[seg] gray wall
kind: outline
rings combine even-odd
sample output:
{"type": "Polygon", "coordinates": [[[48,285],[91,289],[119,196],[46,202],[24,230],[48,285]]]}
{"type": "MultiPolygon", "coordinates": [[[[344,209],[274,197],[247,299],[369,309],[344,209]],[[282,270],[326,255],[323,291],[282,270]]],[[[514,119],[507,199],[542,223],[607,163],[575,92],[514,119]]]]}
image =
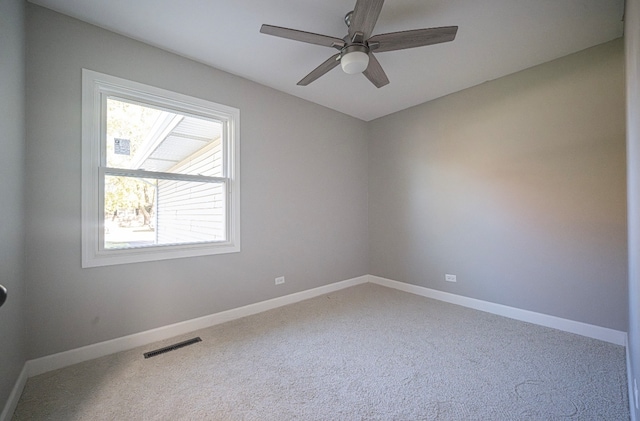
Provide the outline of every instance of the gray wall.
{"type": "MultiPolygon", "coordinates": [[[[626,75],[627,89],[627,152],[628,186],[629,273],[629,307],[628,352],[631,358],[631,367],[630,378],[633,383],[640,372],[640,0],[627,0],[625,18],[626,75]]],[[[636,419],[640,419],[640,411],[635,407],[636,419]]],[[[631,393],[632,408],[634,399],[631,393]]]]}
{"type": "Polygon", "coordinates": [[[370,274],[470,297],[619,330],[627,331],[627,283],[624,67],[623,43],[620,39],[376,120],[370,124],[369,175],[369,214],[370,274]],[[444,273],[457,274],[457,283],[444,282],[444,273]]]}
{"type": "Polygon", "coordinates": [[[26,360],[24,327],[24,284],[22,271],[24,259],[23,205],[25,101],[24,96],[24,4],[22,0],[2,0],[0,4],[0,124],[1,130],[0,139],[0,281],[8,290],[8,300],[0,310],[0,412],[1,412],[26,360]]]}
{"type": "Polygon", "coordinates": [[[366,126],[364,122],[33,5],[27,5],[27,128],[26,231],[28,299],[29,358],[34,358],[162,326],[367,274],[367,157],[366,126]],[[87,269],[80,268],[80,203],[81,71],[82,67],[239,108],[241,113],[242,252],[233,254],[87,269]],[[286,276],[286,284],[274,287],[275,276],[286,276]]]}

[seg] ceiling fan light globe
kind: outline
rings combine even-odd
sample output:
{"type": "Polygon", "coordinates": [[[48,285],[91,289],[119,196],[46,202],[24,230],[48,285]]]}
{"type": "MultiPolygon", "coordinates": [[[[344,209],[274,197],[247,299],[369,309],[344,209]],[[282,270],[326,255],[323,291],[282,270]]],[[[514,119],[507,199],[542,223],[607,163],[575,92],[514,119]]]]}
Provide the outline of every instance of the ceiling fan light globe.
{"type": "Polygon", "coordinates": [[[368,68],[369,61],[369,57],[367,53],[359,51],[352,51],[342,56],[340,63],[342,68],[345,73],[350,74],[354,74],[361,73],[368,68]]]}

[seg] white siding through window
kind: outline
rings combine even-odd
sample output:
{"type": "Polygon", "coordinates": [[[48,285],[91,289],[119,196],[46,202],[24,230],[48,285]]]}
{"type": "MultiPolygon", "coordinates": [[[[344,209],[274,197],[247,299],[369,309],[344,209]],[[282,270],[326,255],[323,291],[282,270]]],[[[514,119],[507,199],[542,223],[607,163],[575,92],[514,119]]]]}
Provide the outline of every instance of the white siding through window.
{"type": "MultiPolygon", "coordinates": [[[[222,241],[226,240],[225,219],[225,188],[224,184],[201,183],[169,180],[159,180],[158,184],[157,229],[158,242],[162,244],[213,241],[222,241]]],[[[222,143],[218,137],[206,147],[176,165],[170,171],[186,174],[213,176],[220,176],[223,168],[222,163],[222,143]]]]}

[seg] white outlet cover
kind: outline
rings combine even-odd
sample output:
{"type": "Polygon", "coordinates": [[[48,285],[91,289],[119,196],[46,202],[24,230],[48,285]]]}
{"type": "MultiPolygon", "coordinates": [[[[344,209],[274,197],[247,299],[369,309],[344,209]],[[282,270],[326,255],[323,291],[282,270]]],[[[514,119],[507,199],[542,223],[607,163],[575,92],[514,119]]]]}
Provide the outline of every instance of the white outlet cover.
{"type": "Polygon", "coordinates": [[[457,282],[457,280],[456,275],[449,274],[445,274],[445,281],[452,282],[457,282]]]}
{"type": "Polygon", "coordinates": [[[278,285],[285,283],[285,277],[283,276],[281,277],[279,277],[275,278],[275,284],[278,285]]]}

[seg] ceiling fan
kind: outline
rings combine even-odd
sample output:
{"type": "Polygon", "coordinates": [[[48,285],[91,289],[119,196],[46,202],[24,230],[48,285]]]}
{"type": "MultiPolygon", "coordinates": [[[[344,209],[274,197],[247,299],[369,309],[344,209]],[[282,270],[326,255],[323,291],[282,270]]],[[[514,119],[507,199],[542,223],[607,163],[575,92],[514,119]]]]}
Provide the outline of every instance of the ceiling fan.
{"type": "Polygon", "coordinates": [[[301,86],[306,86],[340,64],[344,72],[350,74],[362,73],[378,88],[387,85],[389,81],[383,69],[373,53],[399,50],[453,41],[459,27],[454,26],[419,29],[382,34],[371,36],[385,0],[357,0],[354,10],[346,14],[344,19],[348,29],[348,33],[343,39],[298,30],[263,24],[260,30],[261,33],[313,44],[334,48],[340,51],[328,59],[297,83],[301,86]]]}

